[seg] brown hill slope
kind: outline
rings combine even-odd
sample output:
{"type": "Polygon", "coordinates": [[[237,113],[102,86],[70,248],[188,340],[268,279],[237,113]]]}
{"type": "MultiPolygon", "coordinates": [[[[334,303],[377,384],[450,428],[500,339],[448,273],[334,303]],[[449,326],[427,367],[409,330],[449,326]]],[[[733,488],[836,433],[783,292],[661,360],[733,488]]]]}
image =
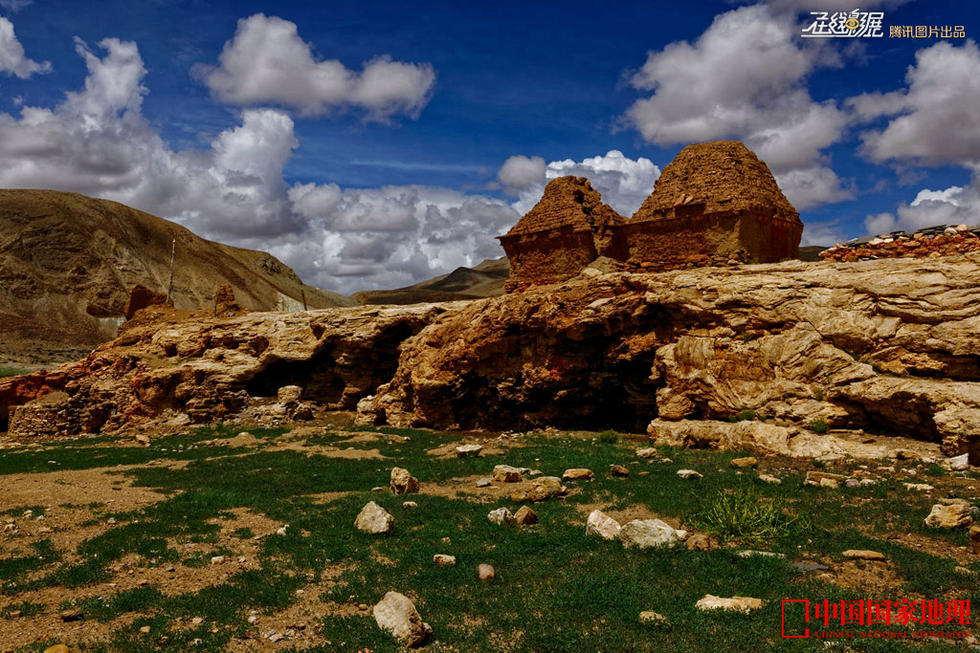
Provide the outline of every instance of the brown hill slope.
{"type": "Polygon", "coordinates": [[[510,272],[509,260],[504,256],[498,259],[486,260],[472,268],[460,267],[450,273],[407,287],[391,290],[363,291],[353,294],[350,298],[360,304],[410,304],[484,298],[503,295],[504,283],[510,272]]]}
{"type": "Polygon", "coordinates": [[[304,285],[291,269],[268,253],[232,247],[202,239],[184,227],[118,203],[77,194],[43,190],[0,190],[0,329],[5,341],[21,337],[73,344],[91,344],[113,336],[131,289],[137,283],[165,293],[169,279],[172,241],[176,240],[173,297],[176,308],[199,308],[211,306],[217,286],[230,283],[241,306],[253,310],[301,310],[303,294],[310,309],[352,304],[343,296],[304,285]]]}

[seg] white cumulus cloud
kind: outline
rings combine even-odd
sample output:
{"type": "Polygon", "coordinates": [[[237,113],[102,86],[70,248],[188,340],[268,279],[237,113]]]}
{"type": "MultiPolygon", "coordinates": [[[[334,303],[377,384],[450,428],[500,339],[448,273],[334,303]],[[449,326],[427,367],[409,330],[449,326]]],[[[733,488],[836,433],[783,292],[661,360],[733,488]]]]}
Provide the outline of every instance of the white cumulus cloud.
{"type": "Polygon", "coordinates": [[[265,108],[243,110],[239,124],[221,131],[202,149],[176,151],[167,145],[140,111],[148,90],[143,83],[146,71],[135,43],[105,38],[96,52],[80,41],[75,46],[89,70],[82,89],[66,93],[63,102],[52,108],[24,106],[18,116],[0,112],[0,187],[52,188],[112,199],[176,221],[208,238],[272,252],[292,267],[309,283],[341,292],[408,285],[454,269],[504,255],[494,237],[503,233],[520,217],[506,201],[436,187],[397,186],[369,189],[343,189],[334,184],[286,184],[282,171],[297,144],[292,117],[280,110],[265,108]]]}
{"type": "Polygon", "coordinates": [[[25,80],[34,74],[50,72],[52,65],[48,62],[37,62],[27,57],[24,48],[16,37],[13,24],[9,19],[0,17],[0,72],[4,72],[25,80]]]}
{"type": "Polygon", "coordinates": [[[257,14],[240,20],[233,39],[225,43],[217,66],[197,65],[193,71],[220,101],[240,106],[276,104],[295,109],[304,115],[320,115],[338,107],[349,106],[366,110],[368,119],[387,121],[396,113],[416,117],[429,100],[435,81],[435,73],[431,64],[398,62],[383,54],[365,62],[360,73],[349,69],[338,60],[318,60],[310,45],[300,38],[296,24],[280,18],[257,14]]]}
{"type": "Polygon", "coordinates": [[[660,168],[644,157],[630,159],[618,150],[611,150],[605,155],[585,158],[581,162],[570,159],[551,161],[546,164],[541,157],[512,156],[501,166],[498,176],[506,191],[519,198],[512,206],[521,213],[526,213],[540,199],[547,181],[562,176],[582,176],[588,178],[594,188],[600,192],[604,201],[618,212],[628,217],[632,215],[652,191],[656,180],[660,174],[660,168]]]}
{"type": "Polygon", "coordinates": [[[980,50],[974,41],[970,40],[958,47],[944,41],[917,51],[915,65],[909,68],[906,76],[907,88],[884,94],[865,94],[852,99],[849,103],[861,118],[868,120],[884,116],[893,116],[882,130],[870,130],[862,134],[865,152],[874,161],[903,160],[932,165],[953,164],[980,167],[980,76],[980,50]]]}
{"type": "Polygon", "coordinates": [[[633,87],[653,94],[632,104],[624,118],[651,143],[665,145],[731,138],[743,140],[771,169],[798,210],[853,196],[826,162],[822,150],[840,140],[849,118],[832,100],[817,102],[809,94],[804,80],[817,67],[840,64],[838,55],[823,44],[800,44],[794,15],[776,12],[766,5],[753,5],[720,14],[695,42],[677,41],[649,54],[645,64],[630,78],[633,87]]]}

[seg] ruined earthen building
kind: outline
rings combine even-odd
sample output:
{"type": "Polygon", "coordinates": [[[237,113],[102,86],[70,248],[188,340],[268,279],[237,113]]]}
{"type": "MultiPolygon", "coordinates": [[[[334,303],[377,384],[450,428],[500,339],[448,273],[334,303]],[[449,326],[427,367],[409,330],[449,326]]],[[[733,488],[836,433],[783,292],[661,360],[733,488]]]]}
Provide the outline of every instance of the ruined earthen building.
{"type": "Polygon", "coordinates": [[[507,290],[519,290],[535,285],[560,282],[575,275],[601,255],[615,259],[634,269],[661,270],[730,263],[772,262],[797,256],[803,226],[795,209],[780,190],[768,167],[739,141],[722,141],[689,145],[663,171],[652,193],[629,221],[609,208],[585,178],[565,177],[550,181],[540,202],[500,239],[513,267],[507,290]]]}

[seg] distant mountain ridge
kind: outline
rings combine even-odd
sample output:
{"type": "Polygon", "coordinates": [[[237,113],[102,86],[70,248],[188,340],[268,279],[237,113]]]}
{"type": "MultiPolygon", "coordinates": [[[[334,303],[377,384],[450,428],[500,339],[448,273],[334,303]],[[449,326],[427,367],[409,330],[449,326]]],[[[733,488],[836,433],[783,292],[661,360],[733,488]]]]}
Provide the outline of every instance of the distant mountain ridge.
{"type": "Polygon", "coordinates": [[[506,256],[496,259],[486,260],[471,268],[459,267],[451,272],[411,286],[390,290],[363,291],[351,295],[351,299],[360,304],[412,304],[417,303],[477,299],[502,295],[504,291],[504,283],[510,274],[510,265],[506,256]]]}
{"type": "Polygon", "coordinates": [[[235,247],[206,240],[180,225],[113,201],[90,198],[79,194],[45,190],[0,190],[0,332],[76,344],[92,344],[112,336],[133,286],[137,284],[165,293],[170,279],[171,247],[175,240],[173,294],[175,307],[191,309],[211,307],[217,286],[230,283],[241,306],[251,310],[298,310],[305,304],[311,309],[353,305],[346,297],[303,284],[293,270],[268,253],[235,247]]]}

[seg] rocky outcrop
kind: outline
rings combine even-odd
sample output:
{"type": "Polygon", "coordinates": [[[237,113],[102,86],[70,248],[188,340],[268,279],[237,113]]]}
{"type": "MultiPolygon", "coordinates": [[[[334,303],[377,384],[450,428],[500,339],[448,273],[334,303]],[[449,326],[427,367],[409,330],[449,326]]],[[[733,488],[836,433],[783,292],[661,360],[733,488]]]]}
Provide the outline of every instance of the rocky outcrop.
{"type": "MultiPolygon", "coordinates": [[[[548,426],[646,431],[662,442],[685,446],[755,447],[765,451],[810,456],[836,455],[844,450],[833,428],[912,437],[942,445],[944,452],[980,459],[980,253],[940,259],[887,259],[857,263],[787,263],[642,274],[588,269],[564,284],[473,302],[381,308],[336,309],[301,313],[253,313],[228,319],[193,314],[175,322],[134,319],[121,336],[78,363],[49,372],[0,381],[0,409],[27,403],[10,421],[15,435],[110,431],[158,419],[197,422],[261,415],[293,420],[316,409],[353,409],[356,405],[364,421],[402,426],[515,429],[548,426]],[[287,393],[293,408],[274,399],[283,386],[298,386],[287,393]]],[[[514,501],[546,499],[528,494],[514,501]]],[[[139,313],[153,316],[154,306],[139,313]]]]}
{"type": "Polygon", "coordinates": [[[10,424],[10,434],[23,437],[114,431],[150,421],[167,420],[174,424],[211,422],[245,414],[283,419],[294,417],[309,403],[323,409],[355,409],[356,403],[394,375],[402,342],[455,306],[431,304],[388,308],[370,307],[335,309],[295,313],[253,313],[227,318],[213,318],[210,310],[195,313],[163,310],[155,314],[156,306],[140,311],[138,318],[126,324],[121,335],[78,362],[65,365],[53,371],[0,380],[0,429],[10,424]],[[304,400],[278,401],[279,390],[285,386],[298,386],[304,400]]]}
{"type": "Polygon", "coordinates": [[[394,425],[509,428],[543,426],[644,429],[651,419],[682,424],[682,420],[727,420],[747,412],[746,419],[768,419],[772,424],[818,431],[841,426],[944,443],[947,453],[968,451],[976,459],[980,420],[980,253],[945,259],[889,260],[849,264],[791,262],[720,269],[698,269],[657,274],[584,274],[562,285],[469,304],[432,324],[405,344],[395,376],[369,404],[378,419],[394,425]]]}

